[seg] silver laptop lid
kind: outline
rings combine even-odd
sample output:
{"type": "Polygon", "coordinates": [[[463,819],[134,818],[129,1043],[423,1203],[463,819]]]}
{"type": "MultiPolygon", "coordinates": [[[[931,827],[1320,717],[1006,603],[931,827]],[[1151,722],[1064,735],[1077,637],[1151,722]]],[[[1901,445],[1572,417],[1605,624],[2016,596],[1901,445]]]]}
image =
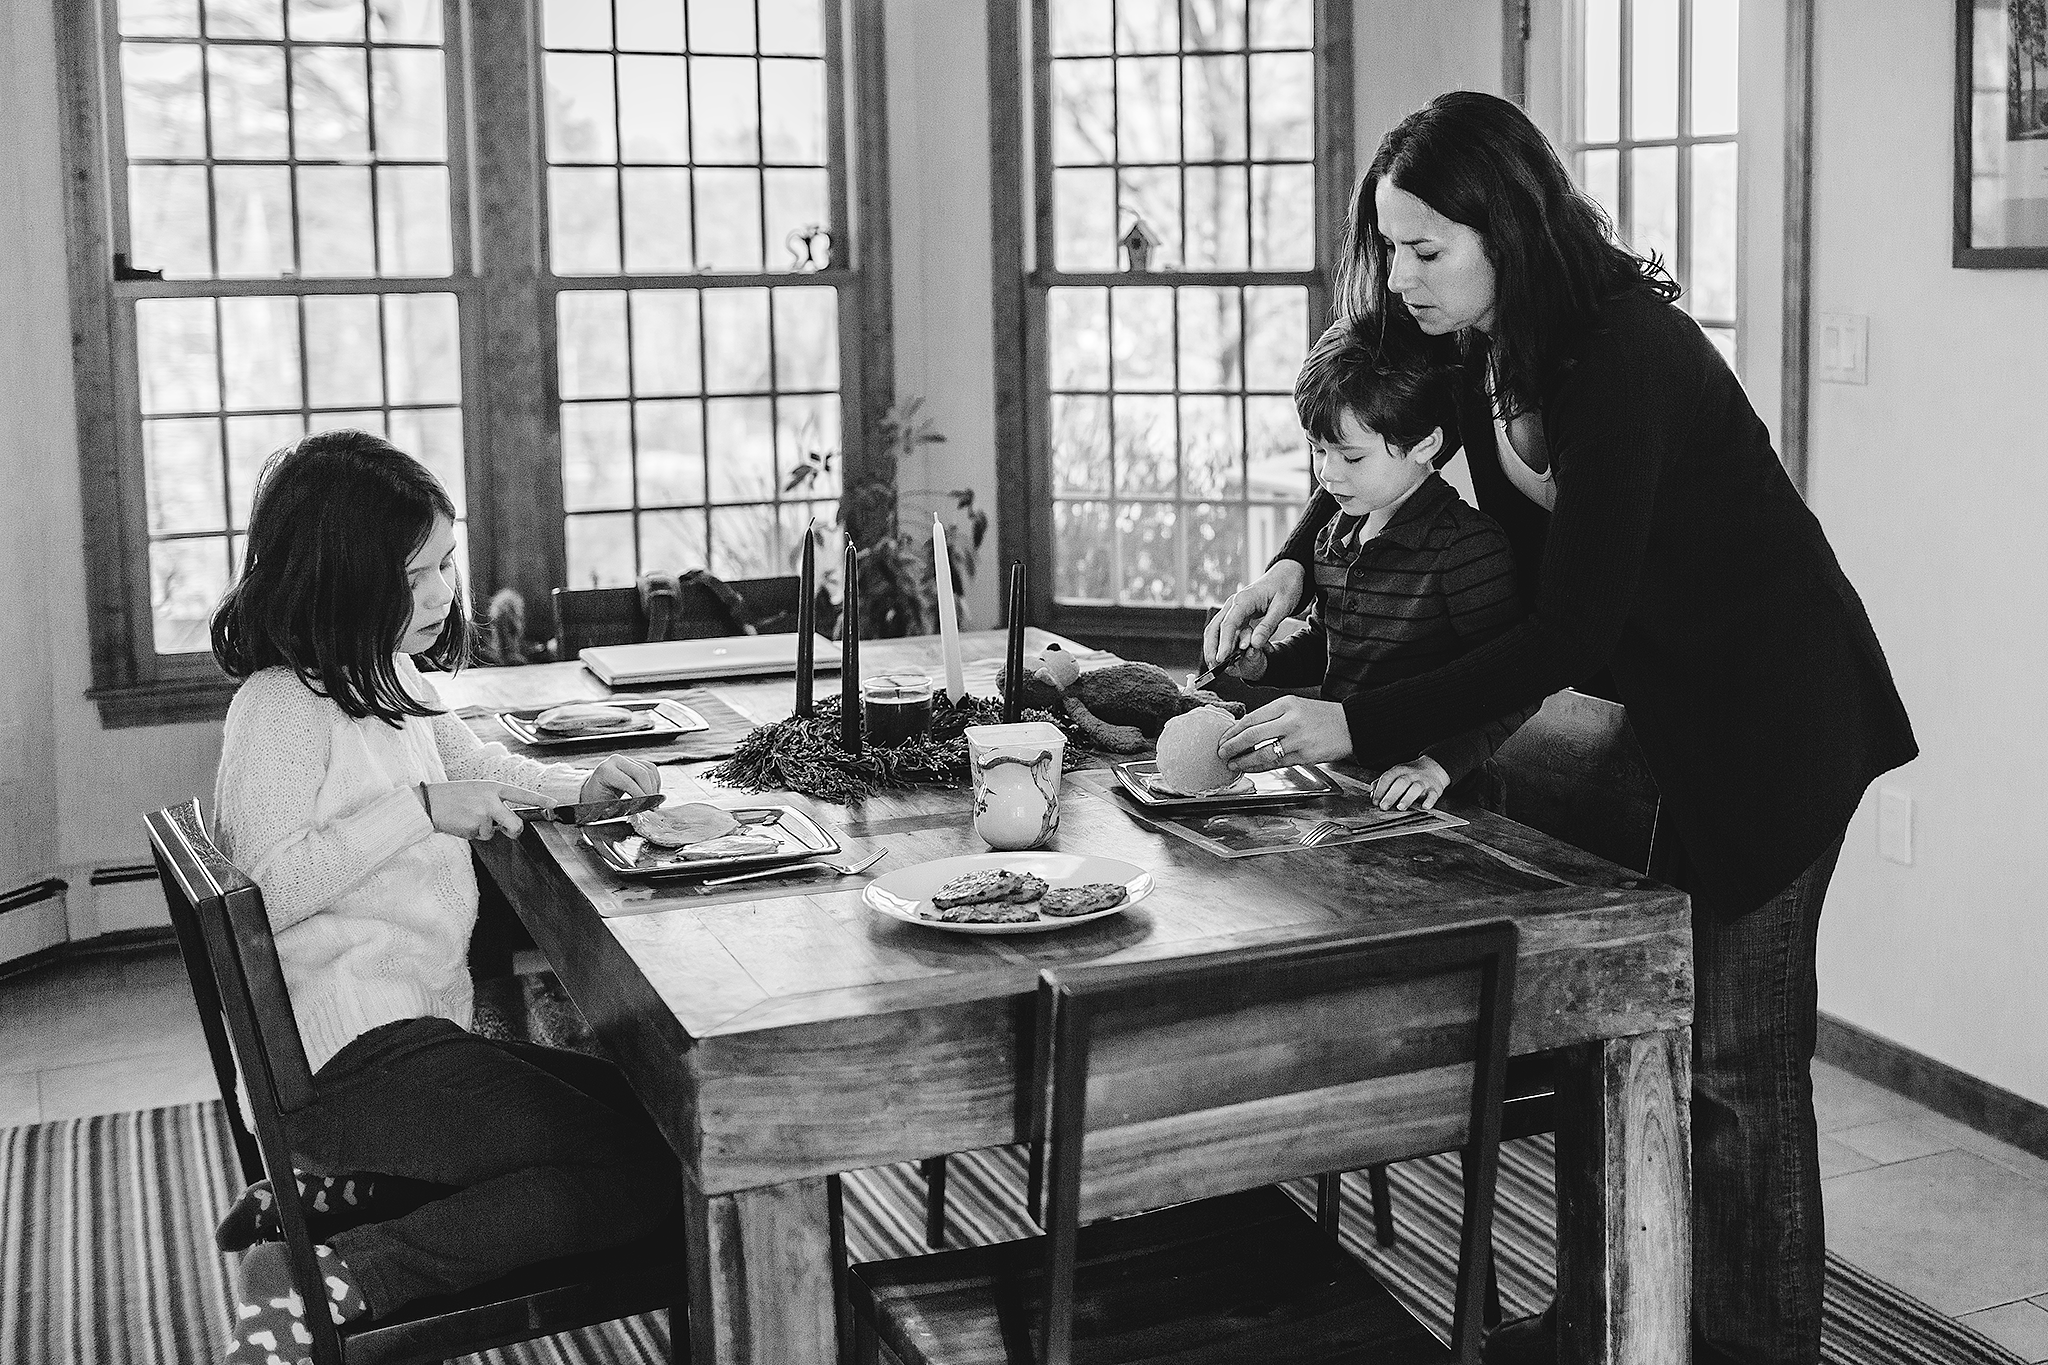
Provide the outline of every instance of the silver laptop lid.
{"type": "MultiPolygon", "coordinates": [[[[627,685],[654,682],[784,674],[795,674],[797,636],[793,633],[721,637],[596,647],[580,650],[579,659],[607,685],[627,685]]],[[[836,668],[841,656],[837,645],[821,638],[814,642],[814,662],[817,669],[836,668]]]]}

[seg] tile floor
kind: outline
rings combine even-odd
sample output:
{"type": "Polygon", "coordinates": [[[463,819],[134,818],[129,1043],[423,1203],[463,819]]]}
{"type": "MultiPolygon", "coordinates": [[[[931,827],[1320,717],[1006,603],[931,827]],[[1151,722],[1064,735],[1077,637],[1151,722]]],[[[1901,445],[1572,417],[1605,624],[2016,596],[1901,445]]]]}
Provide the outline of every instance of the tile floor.
{"type": "MultiPolygon", "coordinates": [[[[2048,1362],[2048,1163],[1835,1068],[1819,1065],[1815,1077],[1829,1245],[1838,1253],[1946,1313],[1961,1318],[2030,1362],[2048,1362]]],[[[213,1098],[216,1093],[202,1034],[175,950],[160,948],[85,956],[0,980],[0,1127],[213,1098]]]]}

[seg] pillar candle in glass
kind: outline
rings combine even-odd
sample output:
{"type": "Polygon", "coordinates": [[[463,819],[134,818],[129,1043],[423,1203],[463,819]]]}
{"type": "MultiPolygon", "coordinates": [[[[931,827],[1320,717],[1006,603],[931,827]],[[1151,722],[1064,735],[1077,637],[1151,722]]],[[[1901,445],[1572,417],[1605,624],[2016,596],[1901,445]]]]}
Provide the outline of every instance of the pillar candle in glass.
{"type": "Polygon", "coordinates": [[[867,740],[883,746],[896,746],[925,734],[930,730],[933,717],[934,689],[930,678],[920,675],[887,675],[863,681],[861,691],[867,740]]]}

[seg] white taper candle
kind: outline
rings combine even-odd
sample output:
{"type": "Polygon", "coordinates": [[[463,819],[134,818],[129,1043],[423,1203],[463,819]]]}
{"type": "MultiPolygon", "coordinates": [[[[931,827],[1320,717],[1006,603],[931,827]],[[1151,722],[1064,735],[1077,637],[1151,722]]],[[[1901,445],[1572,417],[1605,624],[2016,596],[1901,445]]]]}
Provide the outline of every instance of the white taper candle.
{"type": "Polygon", "coordinates": [[[935,512],[932,539],[937,603],[948,698],[956,705],[965,697],[964,675],[946,529],[935,512]]]}

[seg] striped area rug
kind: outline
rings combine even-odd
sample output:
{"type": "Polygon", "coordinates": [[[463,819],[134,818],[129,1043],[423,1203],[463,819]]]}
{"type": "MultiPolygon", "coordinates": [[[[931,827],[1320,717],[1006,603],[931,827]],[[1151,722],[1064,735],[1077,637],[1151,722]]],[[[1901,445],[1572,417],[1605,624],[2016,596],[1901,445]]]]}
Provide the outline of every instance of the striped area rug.
{"type": "MultiPolygon", "coordinates": [[[[222,1358],[228,1312],[226,1262],[212,1247],[211,1229],[239,1186],[226,1122],[217,1101],[0,1130],[0,1360],[10,1365],[197,1365],[222,1358]]],[[[1828,1263],[1824,1358],[1832,1365],[2016,1365],[2019,1358],[1832,1255],[1828,1263]]],[[[1344,1238],[1404,1300],[1441,1331],[1454,1263],[1459,1181],[1455,1160],[1438,1159],[1395,1167],[1392,1176],[1400,1246],[1389,1252],[1372,1243],[1363,1177],[1346,1181],[1344,1238]]],[[[1497,1242],[1508,1313],[1531,1311],[1549,1296],[1553,1272],[1549,1142],[1538,1138],[1504,1147],[1497,1242]]],[[[1008,1148],[964,1155],[953,1160],[947,1203],[952,1244],[1024,1236],[1022,1154],[1008,1148]]],[[[922,1251],[924,1184],[913,1165],[862,1172],[848,1179],[848,1237],[853,1256],[864,1259],[922,1251]]],[[[664,1359],[668,1325],[658,1314],[466,1358],[466,1365],[651,1365],[664,1359]]]]}

